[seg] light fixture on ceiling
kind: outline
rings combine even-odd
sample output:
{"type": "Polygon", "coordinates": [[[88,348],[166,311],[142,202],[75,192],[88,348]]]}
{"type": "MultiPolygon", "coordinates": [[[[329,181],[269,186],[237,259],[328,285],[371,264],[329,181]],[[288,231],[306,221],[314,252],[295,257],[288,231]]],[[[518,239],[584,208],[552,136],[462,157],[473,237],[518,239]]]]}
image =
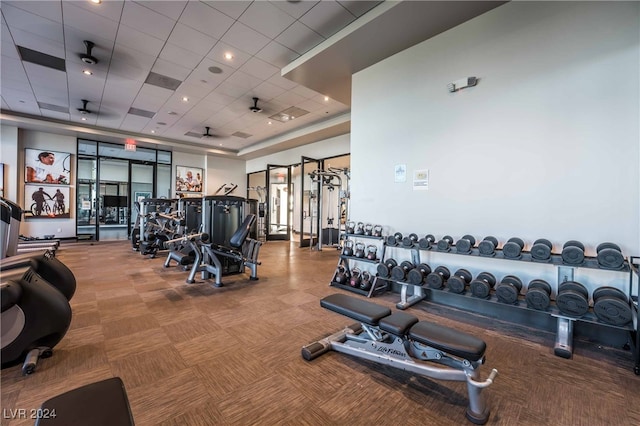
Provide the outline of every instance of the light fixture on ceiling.
{"type": "Polygon", "coordinates": [[[83,73],[83,74],[87,75],[91,75],[93,74],[92,71],[91,71],[87,69],[86,69],[82,71],[83,73]]]}
{"type": "Polygon", "coordinates": [[[229,52],[225,52],[224,54],[224,58],[227,60],[232,60],[234,58],[233,54],[229,52]]]}
{"type": "Polygon", "coordinates": [[[268,125],[272,125],[272,122],[270,121],[268,121],[268,125]]]}
{"type": "Polygon", "coordinates": [[[454,92],[470,87],[476,86],[478,81],[477,77],[469,77],[460,79],[448,84],[447,88],[450,92],[454,92]]]}
{"type": "Polygon", "coordinates": [[[91,0],[89,1],[95,4],[101,4],[102,2],[102,0],[91,0]]]}
{"type": "Polygon", "coordinates": [[[151,133],[155,133],[156,131],[152,129],[151,132],[151,133]]]}
{"type": "Polygon", "coordinates": [[[182,96],[182,101],[184,102],[188,102],[189,98],[185,96],[183,98],[182,96]]]}
{"type": "Polygon", "coordinates": [[[81,117],[82,122],[83,121],[86,121],[88,119],[85,117],[81,117]]]}
{"type": "Polygon", "coordinates": [[[208,71],[214,74],[219,74],[223,73],[223,70],[221,68],[214,66],[212,66],[208,68],[208,71]]]}
{"type": "Polygon", "coordinates": [[[329,97],[327,96],[324,97],[325,102],[328,101],[329,101],[329,97]]]}

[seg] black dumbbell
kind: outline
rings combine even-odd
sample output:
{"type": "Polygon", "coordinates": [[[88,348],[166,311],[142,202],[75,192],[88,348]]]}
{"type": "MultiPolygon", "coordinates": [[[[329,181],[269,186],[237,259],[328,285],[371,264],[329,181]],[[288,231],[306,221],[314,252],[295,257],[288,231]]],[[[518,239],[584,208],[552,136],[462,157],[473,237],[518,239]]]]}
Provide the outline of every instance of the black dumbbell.
{"type": "Polygon", "coordinates": [[[373,225],[371,224],[366,224],[364,227],[364,235],[367,236],[372,236],[373,234],[373,225]]]}
{"type": "Polygon", "coordinates": [[[403,238],[403,237],[402,233],[398,232],[394,233],[396,234],[390,235],[388,236],[386,240],[387,245],[392,246],[396,246],[402,242],[403,238]]]}
{"type": "Polygon", "coordinates": [[[335,274],[334,281],[335,282],[339,284],[346,284],[349,279],[349,275],[344,267],[345,266],[340,265],[337,269],[335,274]]]}
{"type": "Polygon", "coordinates": [[[366,258],[373,261],[377,260],[377,246],[373,245],[368,245],[366,249],[366,258]]]}
{"type": "Polygon", "coordinates": [[[342,254],[345,256],[353,256],[354,252],[353,248],[354,244],[353,241],[349,240],[345,241],[342,254]]]}
{"type": "Polygon", "coordinates": [[[408,261],[404,261],[399,264],[391,269],[391,278],[397,281],[401,281],[405,279],[407,274],[411,269],[415,268],[415,266],[412,262],[408,261]]]}
{"type": "Polygon", "coordinates": [[[584,261],[584,253],[585,249],[584,245],[580,242],[575,240],[570,240],[563,245],[562,254],[561,254],[563,262],[570,265],[581,265],[584,261]]]}
{"type": "Polygon", "coordinates": [[[437,242],[437,250],[446,252],[450,251],[450,245],[453,244],[453,239],[450,235],[445,235],[442,239],[437,242]]]}
{"type": "Polygon", "coordinates": [[[366,253],[365,252],[366,245],[364,243],[358,242],[355,245],[354,252],[354,256],[358,258],[364,258],[366,253]]]}
{"type": "Polygon", "coordinates": [[[487,236],[478,244],[479,254],[483,256],[494,256],[496,250],[498,246],[498,241],[495,237],[491,236],[487,236]]]}
{"type": "Polygon", "coordinates": [[[361,290],[369,291],[371,287],[373,282],[373,278],[369,272],[365,271],[364,270],[361,274],[361,278],[359,286],[361,290]]]}
{"type": "Polygon", "coordinates": [[[346,225],[346,233],[349,234],[354,234],[356,225],[356,223],[352,221],[348,221],[346,225]]]}
{"type": "Polygon", "coordinates": [[[385,261],[377,265],[377,272],[379,277],[384,278],[389,278],[393,267],[397,266],[397,262],[394,259],[390,258],[385,261]]]}
{"type": "Polygon", "coordinates": [[[513,275],[508,275],[503,277],[500,283],[496,287],[496,294],[498,301],[507,304],[517,304],[519,295],[523,285],[521,280],[517,277],[513,275]]]}
{"type": "Polygon", "coordinates": [[[464,269],[459,269],[447,280],[447,285],[450,291],[454,293],[461,294],[465,292],[466,285],[470,283],[472,279],[472,275],[468,270],[464,269]]]}
{"type": "Polygon", "coordinates": [[[594,303],[593,310],[598,319],[606,323],[618,326],[622,326],[628,323],[632,320],[632,310],[628,302],[627,294],[617,288],[604,286],[597,289],[593,292],[593,297],[594,303]]]}
{"type": "Polygon", "coordinates": [[[376,237],[382,237],[383,227],[380,225],[375,225],[373,228],[373,236],[376,237]]]}
{"type": "Polygon", "coordinates": [[[596,250],[598,263],[601,268],[610,269],[621,269],[624,264],[624,258],[620,248],[617,244],[609,242],[598,244],[596,250]]]}
{"type": "Polygon", "coordinates": [[[426,277],[432,272],[430,266],[425,263],[421,263],[414,268],[408,271],[407,276],[407,281],[412,284],[417,285],[422,285],[426,277]]]}
{"type": "Polygon", "coordinates": [[[441,289],[444,285],[445,281],[449,279],[450,275],[450,272],[448,268],[444,266],[438,266],[434,271],[427,275],[425,281],[429,288],[436,289],[441,289]]]}
{"type": "Polygon", "coordinates": [[[472,248],[475,246],[476,241],[473,236],[467,234],[460,239],[456,242],[456,249],[457,253],[466,254],[470,253],[472,248]]]}
{"type": "Polygon", "coordinates": [[[435,241],[435,237],[431,234],[427,234],[425,237],[421,238],[418,242],[419,247],[423,250],[427,250],[431,248],[431,246],[435,241]]]}
{"type": "Polygon", "coordinates": [[[529,283],[525,297],[526,302],[528,307],[538,310],[545,311],[550,305],[551,286],[549,283],[541,279],[534,279],[529,283]]]}
{"type": "Polygon", "coordinates": [[[496,283],[496,279],[494,275],[488,272],[480,272],[475,279],[471,281],[470,286],[471,291],[473,296],[479,298],[488,299],[490,296],[490,290],[494,287],[496,283]]]}
{"type": "Polygon", "coordinates": [[[354,232],[355,235],[364,235],[364,223],[362,222],[358,222],[355,227],[354,232]]]}
{"type": "Polygon", "coordinates": [[[588,297],[589,297],[588,290],[580,283],[573,281],[567,281],[559,285],[558,290],[558,294],[556,298],[556,305],[563,314],[570,316],[579,317],[587,313],[589,308],[588,297]]]}
{"type": "Polygon", "coordinates": [[[502,251],[505,258],[510,259],[521,259],[521,253],[524,247],[524,242],[521,238],[513,237],[507,241],[502,248],[502,251]]]}
{"type": "Polygon", "coordinates": [[[418,242],[418,238],[417,234],[413,233],[412,233],[402,239],[402,245],[405,247],[413,247],[414,244],[418,242]]]}
{"type": "Polygon", "coordinates": [[[351,276],[349,280],[349,286],[359,288],[361,280],[361,273],[362,273],[360,269],[356,267],[357,268],[353,268],[351,272],[351,276]]]}
{"type": "Polygon", "coordinates": [[[549,240],[545,239],[538,239],[534,241],[534,242],[530,250],[531,256],[534,261],[548,262],[551,258],[551,253],[553,246],[549,240]]]}

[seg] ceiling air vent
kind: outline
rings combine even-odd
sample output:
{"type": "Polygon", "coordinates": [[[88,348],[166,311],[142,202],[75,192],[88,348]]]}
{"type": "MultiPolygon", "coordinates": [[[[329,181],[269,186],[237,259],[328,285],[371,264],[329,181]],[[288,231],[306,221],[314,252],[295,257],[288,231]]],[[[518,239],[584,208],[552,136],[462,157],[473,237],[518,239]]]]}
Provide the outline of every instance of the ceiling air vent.
{"type": "Polygon", "coordinates": [[[152,118],[155,114],[155,112],[145,110],[132,107],[128,110],[128,114],[144,117],[148,118],[152,118]]]}
{"type": "Polygon", "coordinates": [[[149,84],[170,90],[175,90],[181,85],[182,81],[175,79],[171,77],[159,74],[152,72],[150,72],[145,82],[145,83],[149,84]]]}
{"type": "Polygon", "coordinates": [[[40,109],[50,110],[53,111],[63,113],[69,113],[69,109],[66,107],[50,104],[42,102],[38,102],[38,105],[40,109]]]}
{"type": "Polygon", "coordinates": [[[236,132],[231,135],[237,137],[241,138],[246,139],[254,135],[246,133],[239,131],[236,132]]]}
{"type": "Polygon", "coordinates": [[[184,134],[185,136],[194,137],[200,139],[202,136],[202,134],[200,133],[190,131],[184,134]]]}
{"type": "Polygon", "coordinates": [[[17,46],[18,51],[22,60],[28,62],[65,72],[66,72],[66,67],[64,59],[29,49],[21,46],[17,46]]]}

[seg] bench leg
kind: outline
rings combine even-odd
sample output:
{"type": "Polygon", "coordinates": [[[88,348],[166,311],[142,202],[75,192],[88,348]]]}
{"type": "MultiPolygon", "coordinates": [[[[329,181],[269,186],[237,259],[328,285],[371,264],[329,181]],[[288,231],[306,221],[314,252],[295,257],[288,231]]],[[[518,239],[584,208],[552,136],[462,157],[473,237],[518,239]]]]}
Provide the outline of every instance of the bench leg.
{"type": "Polygon", "coordinates": [[[401,310],[403,310],[423,300],[426,296],[421,286],[411,286],[413,289],[413,293],[408,298],[407,296],[409,285],[407,284],[402,284],[401,295],[401,301],[396,304],[396,307],[401,310]]]}

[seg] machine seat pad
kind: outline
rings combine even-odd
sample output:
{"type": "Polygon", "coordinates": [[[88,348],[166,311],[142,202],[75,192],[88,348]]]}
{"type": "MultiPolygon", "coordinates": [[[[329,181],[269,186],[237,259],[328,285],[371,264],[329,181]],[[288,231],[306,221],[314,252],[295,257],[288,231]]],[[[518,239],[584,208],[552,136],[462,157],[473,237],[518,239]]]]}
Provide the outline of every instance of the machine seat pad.
{"type": "Polygon", "coordinates": [[[408,335],[411,339],[440,350],[449,354],[471,361],[477,361],[481,359],[486,349],[486,343],[480,339],[454,329],[426,321],[420,321],[410,328],[408,335]]]}
{"type": "Polygon", "coordinates": [[[419,321],[418,318],[413,315],[403,312],[394,312],[393,314],[387,317],[383,318],[379,321],[379,328],[397,336],[402,336],[406,335],[408,329],[419,321]]]}
{"type": "Polygon", "coordinates": [[[361,322],[369,325],[376,326],[381,319],[390,315],[391,311],[389,308],[350,296],[342,294],[332,294],[321,299],[320,304],[323,307],[361,322]]]}
{"type": "Polygon", "coordinates": [[[191,256],[188,254],[177,251],[170,251],[169,255],[171,259],[179,263],[177,264],[184,265],[188,265],[194,263],[195,259],[194,256],[191,256]]]}

